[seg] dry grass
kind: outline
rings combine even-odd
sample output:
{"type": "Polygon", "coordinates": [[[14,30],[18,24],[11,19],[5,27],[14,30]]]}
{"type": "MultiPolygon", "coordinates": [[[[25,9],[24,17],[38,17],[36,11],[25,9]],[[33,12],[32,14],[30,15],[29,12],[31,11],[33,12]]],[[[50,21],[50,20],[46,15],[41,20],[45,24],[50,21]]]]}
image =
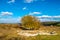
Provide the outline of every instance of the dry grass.
{"type": "MultiPolygon", "coordinates": [[[[19,28],[18,24],[0,24],[0,40],[11,40],[9,39],[14,40],[56,40],[54,39],[59,40],[60,40],[60,37],[59,39],[60,36],[46,36],[47,35],[43,36],[39,35],[40,36],[30,37],[26,37],[20,36],[18,35],[16,30],[21,30],[19,31],[23,30],[19,28]]],[[[55,31],[60,35],[60,27],[54,27],[56,26],[50,27],[51,26],[45,27],[46,26],[41,26],[39,30],[32,30],[36,32],[35,33],[39,31],[47,31],[45,32],[50,31],[48,32],[52,31],[55,31]]],[[[25,30],[27,31],[33,31],[31,30],[25,30]]],[[[32,33],[33,33],[34,32],[32,32],[32,33]]]]}
{"type": "Polygon", "coordinates": [[[42,28],[41,26],[39,30],[46,32],[50,32],[55,31],[59,34],[60,34],[60,27],[54,26],[42,26],[42,28]]]}

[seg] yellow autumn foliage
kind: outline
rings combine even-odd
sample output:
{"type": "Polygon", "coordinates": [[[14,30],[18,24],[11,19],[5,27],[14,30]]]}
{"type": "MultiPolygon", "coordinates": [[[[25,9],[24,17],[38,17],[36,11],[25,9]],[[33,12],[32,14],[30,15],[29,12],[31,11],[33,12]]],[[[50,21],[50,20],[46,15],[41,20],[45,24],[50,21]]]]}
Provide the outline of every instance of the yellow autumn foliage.
{"type": "Polygon", "coordinates": [[[22,26],[23,27],[26,29],[39,29],[39,28],[41,24],[39,20],[37,20],[39,19],[33,16],[29,15],[28,16],[24,16],[21,20],[22,26]]]}

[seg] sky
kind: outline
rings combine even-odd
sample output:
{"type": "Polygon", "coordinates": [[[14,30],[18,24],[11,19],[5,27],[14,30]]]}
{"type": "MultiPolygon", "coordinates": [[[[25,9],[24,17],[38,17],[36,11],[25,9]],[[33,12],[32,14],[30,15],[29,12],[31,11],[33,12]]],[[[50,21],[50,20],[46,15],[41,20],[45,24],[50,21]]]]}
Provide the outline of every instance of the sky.
{"type": "Polygon", "coordinates": [[[22,17],[26,15],[30,15],[38,17],[40,21],[44,22],[45,21],[60,21],[60,0],[0,0],[0,23],[20,23],[22,21],[20,21],[22,17]]]}

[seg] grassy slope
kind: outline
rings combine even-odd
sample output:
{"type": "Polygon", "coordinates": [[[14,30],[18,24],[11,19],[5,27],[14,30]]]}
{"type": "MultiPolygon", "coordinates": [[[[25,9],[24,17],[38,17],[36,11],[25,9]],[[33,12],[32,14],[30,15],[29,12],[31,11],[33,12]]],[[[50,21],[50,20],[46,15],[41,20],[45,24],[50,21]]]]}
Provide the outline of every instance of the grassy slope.
{"type": "MultiPolygon", "coordinates": [[[[44,35],[45,36],[39,35],[38,35],[34,37],[25,37],[17,35],[17,34],[16,30],[19,29],[20,31],[18,24],[0,24],[0,40],[60,40],[60,35],[50,36],[44,35]]],[[[40,30],[48,31],[46,30],[51,31],[56,31],[60,34],[60,28],[56,27],[40,27],[40,30]]]]}

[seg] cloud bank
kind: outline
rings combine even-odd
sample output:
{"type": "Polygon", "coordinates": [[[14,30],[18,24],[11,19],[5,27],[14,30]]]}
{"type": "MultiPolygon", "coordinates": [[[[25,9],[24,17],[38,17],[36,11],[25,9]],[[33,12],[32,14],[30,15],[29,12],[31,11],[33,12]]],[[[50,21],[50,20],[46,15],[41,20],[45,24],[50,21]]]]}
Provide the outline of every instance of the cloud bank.
{"type": "Polygon", "coordinates": [[[0,23],[20,23],[21,17],[16,17],[18,18],[2,18],[0,19],[0,23]]]}
{"type": "Polygon", "coordinates": [[[60,21],[60,15],[55,16],[43,15],[41,16],[36,16],[39,20],[43,22],[50,21],[60,21]]]}
{"type": "Polygon", "coordinates": [[[24,0],[24,3],[31,3],[35,1],[38,1],[36,0],[24,0]]]}
{"type": "Polygon", "coordinates": [[[14,3],[15,1],[16,0],[11,0],[6,3],[14,3]]]}
{"type": "Polygon", "coordinates": [[[42,14],[40,12],[30,12],[29,15],[31,15],[42,14]]]}
{"type": "Polygon", "coordinates": [[[26,7],[21,8],[24,10],[25,10],[28,8],[26,7]]]}
{"type": "Polygon", "coordinates": [[[4,16],[9,15],[7,16],[12,16],[14,14],[11,12],[1,12],[1,15],[4,16]]]}

